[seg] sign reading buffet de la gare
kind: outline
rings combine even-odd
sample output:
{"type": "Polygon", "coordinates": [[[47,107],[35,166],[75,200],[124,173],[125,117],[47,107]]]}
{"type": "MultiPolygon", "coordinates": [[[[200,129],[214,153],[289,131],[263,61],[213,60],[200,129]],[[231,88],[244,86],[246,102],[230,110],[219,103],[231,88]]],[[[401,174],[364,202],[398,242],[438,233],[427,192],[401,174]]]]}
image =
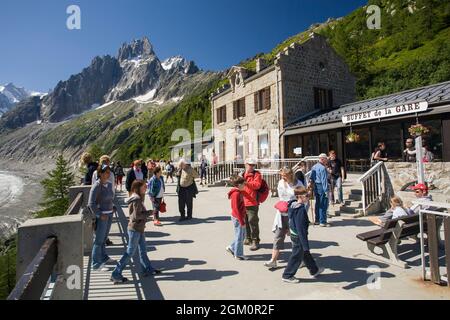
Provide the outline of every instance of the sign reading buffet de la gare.
{"type": "Polygon", "coordinates": [[[417,113],[426,111],[428,108],[428,101],[419,101],[400,105],[390,106],[385,108],[358,112],[344,115],[342,118],[342,122],[345,124],[353,123],[357,122],[374,120],[389,117],[399,116],[407,114],[417,113]]]}

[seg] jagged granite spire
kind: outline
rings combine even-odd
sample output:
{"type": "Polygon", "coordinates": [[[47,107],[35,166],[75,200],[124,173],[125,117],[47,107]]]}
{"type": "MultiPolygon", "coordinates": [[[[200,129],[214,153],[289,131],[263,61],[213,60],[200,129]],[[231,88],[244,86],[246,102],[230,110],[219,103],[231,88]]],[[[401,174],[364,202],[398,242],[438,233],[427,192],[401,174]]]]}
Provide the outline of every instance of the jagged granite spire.
{"type": "Polygon", "coordinates": [[[131,43],[124,43],[119,50],[118,56],[118,60],[121,62],[125,60],[129,60],[135,58],[141,57],[142,58],[147,58],[155,55],[152,45],[147,37],[143,37],[142,39],[132,41],[131,43]]]}

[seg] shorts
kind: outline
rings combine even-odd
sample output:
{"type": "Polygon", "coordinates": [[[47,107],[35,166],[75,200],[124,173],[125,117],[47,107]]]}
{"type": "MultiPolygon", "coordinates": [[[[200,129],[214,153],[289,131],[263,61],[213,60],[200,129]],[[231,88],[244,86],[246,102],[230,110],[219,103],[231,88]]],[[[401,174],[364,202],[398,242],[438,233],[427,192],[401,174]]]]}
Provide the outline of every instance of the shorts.
{"type": "Polygon", "coordinates": [[[289,231],[289,218],[286,216],[282,216],[282,228],[277,228],[274,232],[274,238],[273,249],[278,250],[284,250],[285,238],[289,231]]]}

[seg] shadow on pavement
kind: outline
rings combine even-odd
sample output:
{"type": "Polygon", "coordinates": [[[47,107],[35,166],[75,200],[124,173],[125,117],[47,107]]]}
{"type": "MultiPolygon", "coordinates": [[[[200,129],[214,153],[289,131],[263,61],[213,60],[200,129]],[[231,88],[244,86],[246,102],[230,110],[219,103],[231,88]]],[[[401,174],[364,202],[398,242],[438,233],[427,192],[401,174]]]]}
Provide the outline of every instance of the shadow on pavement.
{"type": "MultiPolygon", "coordinates": [[[[301,282],[314,282],[337,283],[341,283],[346,282],[347,284],[341,289],[349,290],[357,287],[366,286],[369,278],[374,273],[368,273],[368,268],[372,266],[376,266],[380,268],[385,268],[389,266],[381,262],[362,259],[337,256],[323,256],[312,253],[317,262],[318,266],[326,268],[326,273],[322,274],[316,279],[302,279],[301,282]],[[333,273],[327,273],[328,270],[337,271],[333,273]]],[[[396,275],[386,272],[380,272],[380,278],[392,278],[396,275]]]]}
{"type": "Polygon", "coordinates": [[[232,217],[228,216],[220,216],[204,218],[199,218],[193,217],[191,220],[179,221],[180,216],[173,216],[165,218],[161,218],[162,223],[165,225],[174,225],[176,224],[181,226],[186,225],[190,225],[207,224],[214,223],[218,221],[230,221],[232,217]]]}
{"type": "Polygon", "coordinates": [[[181,272],[165,272],[160,276],[158,276],[158,281],[199,281],[201,282],[218,280],[224,277],[229,276],[233,276],[239,273],[236,271],[219,271],[215,269],[203,269],[201,270],[193,270],[181,272]]]}

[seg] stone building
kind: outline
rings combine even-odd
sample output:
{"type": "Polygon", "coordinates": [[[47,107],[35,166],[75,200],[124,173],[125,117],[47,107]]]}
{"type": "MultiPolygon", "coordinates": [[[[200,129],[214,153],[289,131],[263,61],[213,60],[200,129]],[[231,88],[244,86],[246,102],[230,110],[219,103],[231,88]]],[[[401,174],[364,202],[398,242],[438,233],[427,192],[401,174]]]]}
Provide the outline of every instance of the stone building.
{"type": "Polygon", "coordinates": [[[349,68],[322,36],[315,34],[311,34],[308,40],[302,43],[294,43],[276,56],[274,63],[268,66],[263,59],[258,59],[256,63],[256,72],[237,66],[231,68],[228,75],[229,84],[215,93],[211,96],[212,114],[212,127],[214,131],[214,148],[220,162],[243,159],[250,157],[261,159],[282,157],[285,153],[282,135],[285,127],[306,115],[320,111],[330,110],[344,104],[354,101],[355,97],[355,77],[350,73],[349,68]]]}

